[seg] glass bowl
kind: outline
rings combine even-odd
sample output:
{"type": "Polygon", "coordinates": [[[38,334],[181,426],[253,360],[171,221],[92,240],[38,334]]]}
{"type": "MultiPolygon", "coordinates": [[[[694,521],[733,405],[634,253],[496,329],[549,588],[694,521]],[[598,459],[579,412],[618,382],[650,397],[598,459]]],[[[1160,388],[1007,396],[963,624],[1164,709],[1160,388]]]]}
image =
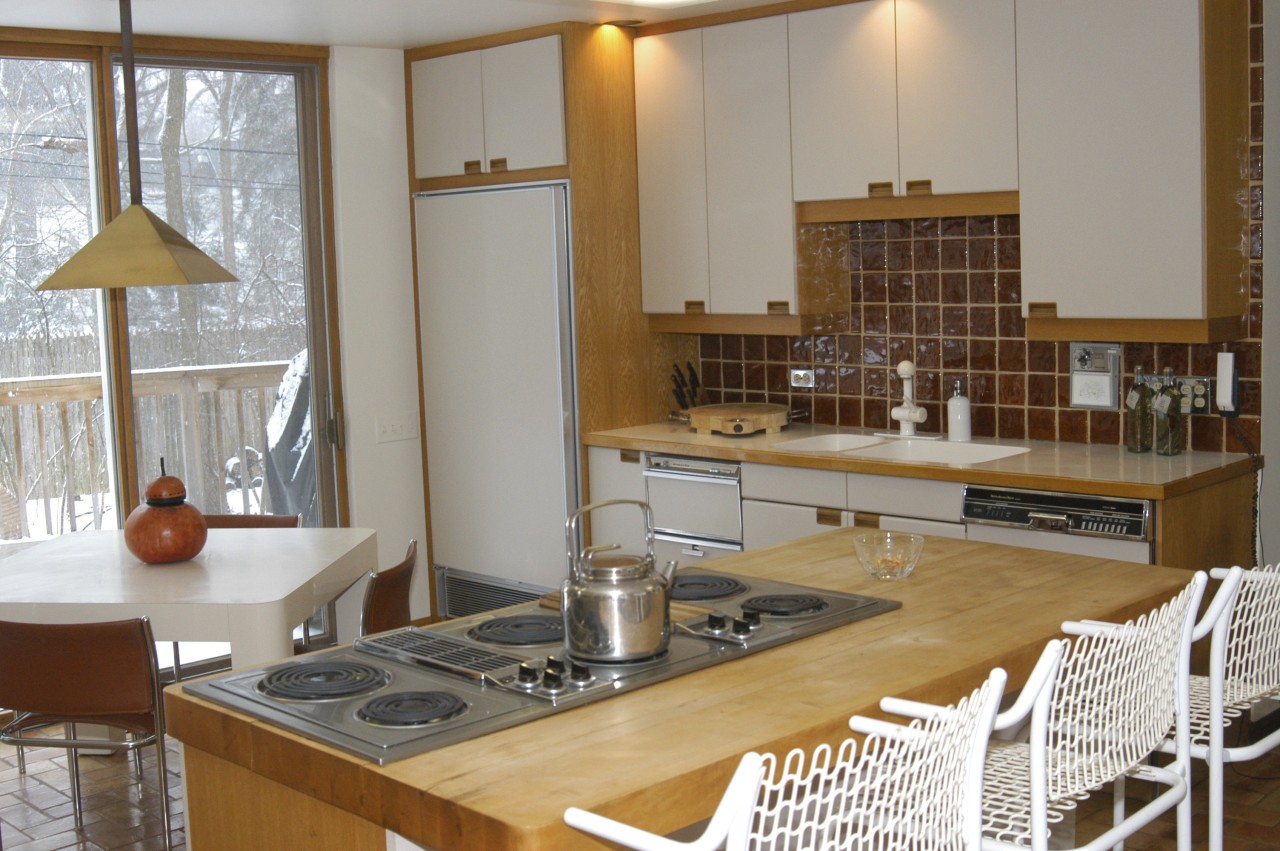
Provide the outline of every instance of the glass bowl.
{"type": "Polygon", "coordinates": [[[853,540],[855,551],[864,568],[874,578],[885,580],[898,580],[906,578],[914,569],[923,550],[924,539],[922,535],[907,532],[879,530],[856,534],[853,540]]]}

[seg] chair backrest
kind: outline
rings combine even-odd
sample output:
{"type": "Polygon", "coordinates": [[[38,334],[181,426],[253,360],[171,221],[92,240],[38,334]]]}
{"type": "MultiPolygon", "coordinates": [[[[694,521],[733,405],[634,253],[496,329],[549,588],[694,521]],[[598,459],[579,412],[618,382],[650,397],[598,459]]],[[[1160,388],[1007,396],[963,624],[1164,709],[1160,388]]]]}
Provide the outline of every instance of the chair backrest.
{"type": "Polygon", "coordinates": [[[1280,690],[1280,566],[1268,565],[1241,572],[1239,585],[1233,601],[1226,614],[1215,626],[1213,636],[1215,654],[1220,646],[1223,654],[1223,677],[1222,698],[1226,706],[1247,706],[1280,690]]]}
{"type": "Polygon", "coordinates": [[[248,514],[203,514],[207,528],[294,528],[301,526],[302,515],[248,514]]]}
{"type": "Polygon", "coordinates": [[[792,750],[781,762],[773,755],[764,755],[765,772],[749,827],[751,838],[737,845],[731,835],[728,847],[753,849],[910,848],[919,851],[978,849],[981,839],[982,775],[984,756],[1006,680],[1005,672],[997,668],[983,685],[950,708],[931,707],[933,713],[904,727],[856,718],[851,727],[881,731],[868,736],[860,748],[855,739],[847,739],[837,748],[820,744],[807,761],[804,750],[792,750]]]}
{"type": "Polygon", "coordinates": [[[366,587],[361,616],[361,636],[410,625],[410,588],[416,562],[417,539],[411,539],[404,559],[396,565],[372,575],[366,587]]]}
{"type": "Polygon", "coordinates": [[[1050,801],[1083,794],[1133,769],[1159,747],[1172,728],[1187,730],[1189,710],[1188,685],[1191,641],[1198,608],[1208,576],[1198,571],[1191,582],[1168,603],[1125,624],[1064,623],[1063,631],[1076,636],[1068,644],[1046,701],[1032,715],[1032,748],[1044,747],[1047,797],[1050,801]]]}
{"type": "Polygon", "coordinates": [[[0,705],[25,711],[57,715],[102,715],[160,713],[159,692],[155,646],[149,622],[145,617],[122,621],[69,624],[43,624],[0,621],[0,705]]]}

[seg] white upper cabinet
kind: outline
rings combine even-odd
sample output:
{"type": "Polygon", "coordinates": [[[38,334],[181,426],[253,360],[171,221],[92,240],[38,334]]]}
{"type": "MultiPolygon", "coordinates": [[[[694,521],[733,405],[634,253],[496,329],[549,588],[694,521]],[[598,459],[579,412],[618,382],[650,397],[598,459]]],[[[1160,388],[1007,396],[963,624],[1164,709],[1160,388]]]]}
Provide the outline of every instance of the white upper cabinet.
{"type": "Polygon", "coordinates": [[[426,178],[564,165],[566,161],[560,36],[547,37],[415,61],[411,67],[415,168],[417,178],[426,178]]]}
{"type": "MultiPolygon", "coordinates": [[[[1239,0],[1213,0],[1202,7],[1200,0],[1017,0],[1022,288],[1029,315],[1076,319],[1204,320],[1243,312],[1242,199],[1243,140],[1247,135],[1245,4],[1239,0]],[[1229,44],[1223,55],[1204,52],[1229,44]]],[[[1203,323],[1184,326],[1187,339],[1212,339],[1216,334],[1203,323]]],[[[1173,339],[1147,329],[1141,339],[1173,339]]]]}
{"type": "Polygon", "coordinates": [[[788,305],[781,312],[795,313],[795,226],[792,206],[787,27],[785,18],[780,16],[706,28],[703,33],[708,213],[711,309],[712,313],[747,314],[771,312],[767,306],[772,302],[788,305]]]}
{"type": "Polygon", "coordinates": [[[636,39],[637,145],[640,190],[641,258],[645,313],[766,314],[795,312],[795,229],[792,202],[786,17],[773,17],[636,39]]]}
{"type": "Polygon", "coordinates": [[[702,77],[702,31],[686,30],[634,40],[638,177],[643,311],[647,313],[685,313],[686,302],[709,302],[706,161],[702,77]]]}
{"type": "Polygon", "coordinates": [[[899,169],[894,0],[870,0],[789,15],[791,115],[794,200],[867,197],[869,184],[889,183],[899,195],[899,169]]]}
{"type": "Polygon", "coordinates": [[[898,0],[897,29],[900,176],[904,191],[915,180],[930,180],[935,194],[1018,190],[1017,99],[1014,0],[898,0]]]}
{"type": "Polygon", "coordinates": [[[893,195],[905,195],[916,181],[928,181],[933,194],[1009,191],[1018,189],[1017,106],[1013,0],[870,0],[793,14],[789,16],[794,197],[797,201],[869,197],[871,184],[887,185],[893,195]]]}

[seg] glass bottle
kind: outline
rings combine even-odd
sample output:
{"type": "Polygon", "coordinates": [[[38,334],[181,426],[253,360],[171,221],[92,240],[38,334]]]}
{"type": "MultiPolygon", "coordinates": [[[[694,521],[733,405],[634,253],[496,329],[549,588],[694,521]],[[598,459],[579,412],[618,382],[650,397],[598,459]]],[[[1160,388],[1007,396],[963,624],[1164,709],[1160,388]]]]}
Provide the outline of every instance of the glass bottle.
{"type": "Polygon", "coordinates": [[[1126,399],[1126,406],[1128,410],[1126,421],[1126,444],[1128,451],[1138,453],[1151,451],[1153,444],[1153,389],[1149,386],[1142,367],[1138,366],[1135,370],[1134,381],[1126,399]]]}
{"type": "Polygon", "coordinates": [[[1169,456],[1180,454],[1184,444],[1184,419],[1181,408],[1181,395],[1171,368],[1167,367],[1163,371],[1163,382],[1152,401],[1155,423],[1155,450],[1157,454],[1169,456]]]}

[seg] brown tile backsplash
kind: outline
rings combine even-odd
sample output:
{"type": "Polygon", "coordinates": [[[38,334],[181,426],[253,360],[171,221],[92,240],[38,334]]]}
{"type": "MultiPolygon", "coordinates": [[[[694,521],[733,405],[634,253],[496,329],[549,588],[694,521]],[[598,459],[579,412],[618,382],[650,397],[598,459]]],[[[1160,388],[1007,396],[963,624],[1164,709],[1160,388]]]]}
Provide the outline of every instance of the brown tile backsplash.
{"type": "MultiPolygon", "coordinates": [[[[901,395],[895,364],[907,358],[917,363],[916,397],[929,413],[922,432],[939,432],[945,428],[945,401],[958,378],[971,400],[974,436],[1121,444],[1123,413],[1072,409],[1068,405],[1069,344],[1027,340],[1022,316],[1017,216],[989,216],[848,223],[851,264],[848,333],[787,338],[733,335],[705,335],[699,338],[703,379],[713,401],[770,401],[808,412],[816,423],[889,429],[889,410],[901,395]],[[814,369],[814,389],[789,388],[789,369],[814,369]]],[[[1133,343],[1122,346],[1125,388],[1137,364],[1157,375],[1168,365],[1176,374],[1214,375],[1217,351],[1236,351],[1241,377],[1241,426],[1253,441],[1259,433],[1261,385],[1261,286],[1251,284],[1251,337],[1238,343],[1203,345],[1133,343]]],[[[1188,430],[1191,447],[1208,450],[1243,448],[1217,416],[1197,416],[1188,430]]],[[[1261,282],[1260,255],[1251,268],[1251,282],[1261,282]]]]}

